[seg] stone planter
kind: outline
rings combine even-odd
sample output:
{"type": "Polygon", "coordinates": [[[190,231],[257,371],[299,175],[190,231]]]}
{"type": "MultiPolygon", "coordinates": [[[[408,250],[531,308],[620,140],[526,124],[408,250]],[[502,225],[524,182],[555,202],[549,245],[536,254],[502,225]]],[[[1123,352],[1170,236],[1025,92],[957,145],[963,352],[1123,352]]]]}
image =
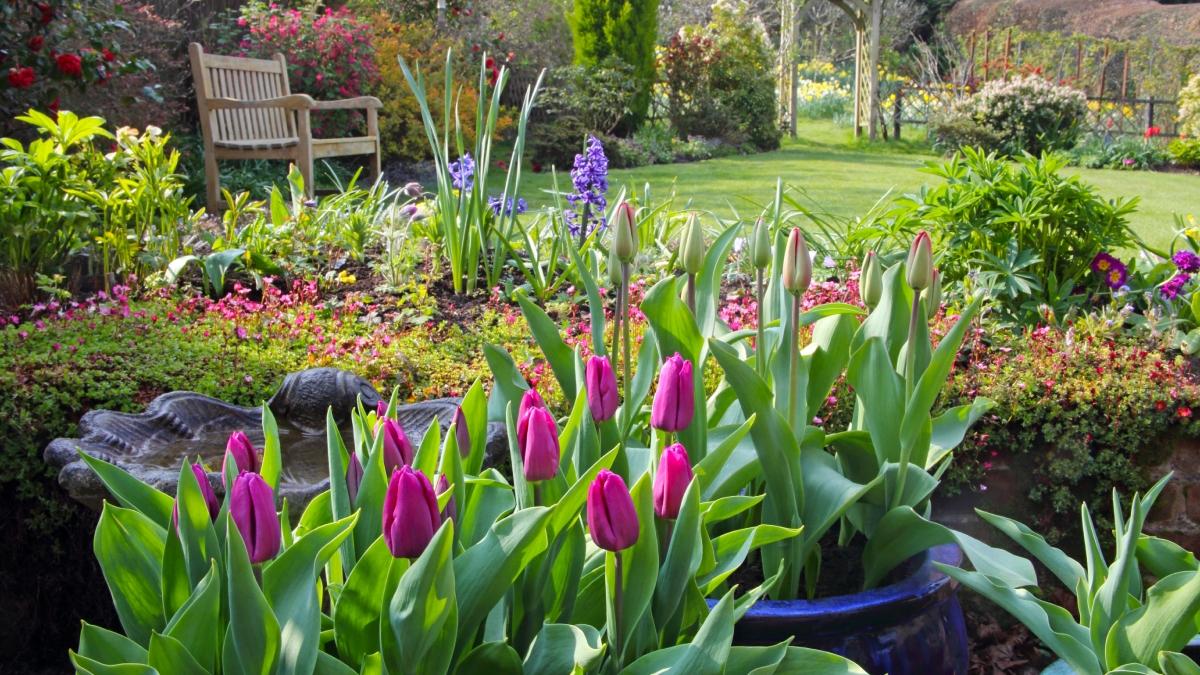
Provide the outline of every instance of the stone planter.
{"type": "Polygon", "coordinates": [[[928,550],[914,573],[894,584],[864,592],[815,600],[762,600],[752,606],[735,627],[735,645],[773,645],[793,637],[792,645],[831,651],[851,659],[871,673],[898,675],[966,674],[968,665],[968,646],[965,622],[957,596],[957,583],[938,570],[933,562],[959,566],[963,555],[956,545],[944,545],[928,550]]]}

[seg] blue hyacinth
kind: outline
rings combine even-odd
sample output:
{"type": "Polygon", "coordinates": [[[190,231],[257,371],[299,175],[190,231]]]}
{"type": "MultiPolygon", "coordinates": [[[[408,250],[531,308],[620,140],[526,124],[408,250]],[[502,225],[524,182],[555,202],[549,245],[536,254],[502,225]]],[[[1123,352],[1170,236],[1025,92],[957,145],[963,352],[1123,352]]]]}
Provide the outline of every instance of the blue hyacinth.
{"type": "Polygon", "coordinates": [[[573,234],[578,234],[582,226],[589,231],[593,224],[599,227],[605,226],[603,214],[607,206],[606,194],[608,187],[608,161],[601,142],[594,136],[589,136],[584,154],[576,154],[571,174],[574,191],[565,198],[574,207],[580,207],[585,215],[582,219],[576,219],[573,212],[565,213],[568,226],[573,234]]]}

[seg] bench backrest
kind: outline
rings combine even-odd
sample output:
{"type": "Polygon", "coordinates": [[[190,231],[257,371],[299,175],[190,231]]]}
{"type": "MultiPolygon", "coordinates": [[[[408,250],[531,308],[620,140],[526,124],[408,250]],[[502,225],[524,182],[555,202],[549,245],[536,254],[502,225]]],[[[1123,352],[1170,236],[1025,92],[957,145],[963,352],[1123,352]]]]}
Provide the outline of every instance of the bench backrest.
{"type": "Polygon", "coordinates": [[[276,54],[272,60],[235,57],[205,53],[199,43],[191,43],[189,48],[199,115],[205,121],[214,142],[247,141],[269,141],[296,137],[295,115],[282,108],[209,110],[207,99],[224,98],[244,100],[263,100],[290,95],[286,63],[282,54],[276,54]]]}

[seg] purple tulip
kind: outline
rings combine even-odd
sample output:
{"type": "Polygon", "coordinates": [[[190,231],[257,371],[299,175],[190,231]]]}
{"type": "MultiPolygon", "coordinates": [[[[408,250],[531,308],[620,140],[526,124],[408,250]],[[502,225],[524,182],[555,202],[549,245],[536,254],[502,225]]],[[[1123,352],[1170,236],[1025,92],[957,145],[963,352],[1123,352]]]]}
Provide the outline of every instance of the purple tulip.
{"type": "Polygon", "coordinates": [[[587,499],[587,522],[593,541],[602,549],[614,552],[618,552],[635,545],[639,535],[639,521],[631,496],[621,476],[606,469],[600,471],[589,488],[587,499]]]}
{"type": "Polygon", "coordinates": [[[527,481],[534,482],[552,479],[557,473],[560,456],[560,450],[557,425],[551,413],[544,408],[530,408],[522,419],[525,434],[519,441],[519,448],[521,452],[524,475],[527,481]]]}
{"type": "Polygon", "coordinates": [[[442,523],[433,487],[426,476],[406,465],[392,473],[386,493],[382,516],[383,535],[390,551],[395,558],[416,558],[424,551],[442,523]]]}
{"type": "Polygon", "coordinates": [[[694,413],[693,368],[691,362],[686,360],[677,352],[666,360],[659,374],[658,385],[652,407],[651,423],[654,428],[668,432],[678,432],[688,427],[692,420],[694,413]]]}
{"type": "Polygon", "coordinates": [[[615,415],[618,405],[618,388],[615,374],[608,358],[603,356],[592,356],[587,362],[585,378],[587,393],[587,401],[594,420],[599,423],[610,419],[615,415]]]}
{"type": "MultiPolygon", "coordinates": [[[[457,511],[455,499],[452,494],[441,513],[442,521],[449,520],[456,520],[457,511]]],[[[445,474],[439,474],[435,490],[439,497],[451,489],[451,486],[445,474]]]]}
{"type": "Polygon", "coordinates": [[[518,443],[520,447],[524,447],[524,439],[526,432],[526,414],[532,409],[546,409],[545,403],[536,389],[531,388],[524,393],[518,409],[517,418],[518,443]]]}
{"type": "Polygon", "coordinates": [[[677,519],[684,495],[693,478],[693,473],[686,450],[682,444],[676,443],[665,448],[661,456],[653,487],[653,497],[655,514],[664,519],[677,519]]]}
{"type": "Polygon", "coordinates": [[[456,440],[461,457],[465,458],[470,456],[471,452],[471,443],[470,432],[465,415],[461,406],[456,408],[454,423],[456,432],[456,440]]]}
{"type": "Polygon", "coordinates": [[[386,418],[389,405],[388,401],[382,399],[377,401],[376,410],[377,419],[381,420],[386,418]]]}
{"type": "Polygon", "coordinates": [[[281,544],[281,530],[278,515],[275,509],[274,496],[271,488],[259,474],[246,472],[239,475],[235,481],[230,499],[230,513],[245,543],[251,562],[257,564],[271,559],[279,552],[281,544]]]}
{"type": "Polygon", "coordinates": [[[234,461],[235,475],[244,472],[258,473],[260,466],[257,453],[247,435],[241,431],[234,431],[228,439],[222,466],[222,477],[224,478],[231,455],[234,461]]]}
{"type": "Polygon", "coordinates": [[[348,490],[350,503],[352,504],[356,501],[358,493],[364,474],[364,470],[356,452],[350,452],[348,464],[345,477],[348,490]]]}
{"type": "MultiPolygon", "coordinates": [[[[201,465],[197,463],[192,465],[191,468],[205,502],[211,520],[215,520],[220,510],[220,503],[217,498],[205,471],[201,465]]],[[[175,526],[178,527],[178,500],[173,509],[172,519],[175,526]]]]}
{"type": "Polygon", "coordinates": [[[414,449],[399,422],[389,418],[383,420],[381,426],[384,437],[383,441],[384,453],[384,468],[389,475],[398,468],[412,464],[414,453],[414,449]]]}

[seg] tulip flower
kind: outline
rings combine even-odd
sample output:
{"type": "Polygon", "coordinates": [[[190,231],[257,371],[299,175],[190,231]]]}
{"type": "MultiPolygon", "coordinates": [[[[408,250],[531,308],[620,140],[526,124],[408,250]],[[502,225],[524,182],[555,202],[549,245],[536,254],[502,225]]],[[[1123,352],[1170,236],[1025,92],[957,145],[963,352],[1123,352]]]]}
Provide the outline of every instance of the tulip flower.
{"type": "Polygon", "coordinates": [[[521,453],[524,478],[530,482],[537,482],[551,479],[557,474],[560,456],[560,450],[557,425],[551,413],[544,408],[530,408],[523,417],[525,433],[519,440],[519,448],[521,453]]]}
{"type": "Polygon", "coordinates": [[[593,541],[601,548],[608,551],[619,552],[634,545],[639,537],[639,521],[631,496],[622,478],[609,470],[605,469],[599,472],[589,488],[587,499],[587,522],[593,541]]]}
{"type": "Polygon", "coordinates": [[[658,386],[653,401],[651,419],[651,423],[654,428],[668,432],[678,432],[690,426],[694,413],[693,365],[677,352],[666,360],[659,374],[658,386]]]}
{"type": "Polygon", "coordinates": [[[770,232],[770,228],[760,217],[755,224],[750,244],[750,251],[753,266],[760,271],[770,266],[773,255],[770,232]]]}
{"type": "Polygon", "coordinates": [[[546,409],[544,401],[536,390],[537,389],[531,388],[524,393],[518,409],[517,418],[518,444],[520,447],[524,447],[524,439],[526,434],[527,418],[527,413],[532,409],[546,409]]]}
{"type": "Polygon", "coordinates": [[[615,415],[619,402],[617,381],[609,359],[603,356],[592,356],[587,363],[585,377],[587,393],[587,400],[593,419],[598,423],[611,419],[615,415]]]}
{"type": "Polygon", "coordinates": [[[655,513],[660,518],[672,520],[677,518],[684,495],[693,477],[693,473],[686,450],[681,444],[676,443],[665,448],[661,455],[653,486],[653,497],[655,513]]]}
{"type": "MultiPolygon", "coordinates": [[[[220,503],[208,479],[207,474],[203,467],[199,463],[191,465],[191,469],[195,477],[201,493],[204,499],[211,520],[215,520],[220,510],[220,503]]],[[[173,509],[172,518],[173,522],[178,528],[178,501],[173,509]]]]}
{"type": "Polygon", "coordinates": [[[688,218],[680,244],[679,256],[682,267],[688,274],[693,275],[699,274],[703,269],[705,253],[705,244],[703,236],[703,230],[696,213],[691,213],[688,218]]]}
{"type": "Polygon", "coordinates": [[[938,313],[942,299],[942,287],[940,273],[935,267],[932,271],[932,283],[928,291],[926,299],[926,313],[927,319],[931,319],[938,313]]]}
{"type": "Polygon", "coordinates": [[[381,420],[387,418],[387,413],[389,406],[389,402],[386,400],[380,399],[382,400],[377,401],[376,407],[376,411],[377,419],[381,420]]]}
{"type": "Polygon", "coordinates": [[[271,488],[261,476],[256,473],[245,472],[239,475],[235,481],[230,498],[230,514],[244,541],[251,562],[257,564],[271,559],[279,552],[281,544],[281,529],[278,515],[275,509],[274,496],[271,488]]]}
{"type": "Polygon", "coordinates": [[[411,465],[414,454],[414,449],[412,445],[399,422],[389,418],[383,420],[381,425],[383,434],[384,452],[384,470],[390,473],[401,466],[411,465]]]}
{"type": "Polygon", "coordinates": [[[619,260],[623,263],[631,263],[636,256],[638,248],[638,240],[635,215],[632,205],[627,201],[622,201],[616,207],[611,224],[615,231],[613,247],[619,260]]]}
{"type": "Polygon", "coordinates": [[[925,231],[921,231],[913,241],[906,262],[906,276],[909,286],[918,292],[930,287],[933,281],[933,267],[931,242],[929,234],[925,231]]]}
{"type": "Polygon", "coordinates": [[[260,466],[256,451],[247,435],[241,431],[234,431],[228,438],[225,455],[222,467],[222,476],[226,474],[226,466],[232,456],[236,474],[247,472],[258,473],[260,466]]]}
{"type": "Polygon", "coordinates": [[[864,259],[861,271],[859,284],[861,297],[868,308],[875,308],[881,299],[883,289],[882,266],[875,252],[870,250],[864,259]]]}
{"type": "MultiPolygon", "coordinates": [[[[455,520],[457,515],[455,498],[452,495],[447,502],[445,507],[441,512],[442,521],[451,520],[455,520]]],[[[440,497],[452,488],[445,474],[439,474],[435,490],[436,494],[440,497]]]]}
{"type": "Polygon", "coordinates": [[[356,452],[349,452],[349,460],[345,476],[350,502],[352,504],[356,501],[358,493],[364,474],[364,470],[356,452]]]}
{"type": "Polygon", "coordinates": [[[783,288],[796,296],[802,294],[808,289],[811,282],[812,274],[812,262],[802,233],[799,228],[793,228],[789,234],[783,260],[781,273],[783,288]]]}
{"type": "Polygon", "coordinates": [[[463,410],[461,406],[456,407],[454,423],[456,440],[461,457],[465,458],[470,456],[471,452],[471,440],[469,427],[463,410]]]}
{"type": "Polygon", "coordinates": [[[416,558],[424,551],[442,523],[433,486],[424,474],[405,465],[392,473],[385,496],[382,517],[383,536],[392,555],[397,558],[416,558]]]}

